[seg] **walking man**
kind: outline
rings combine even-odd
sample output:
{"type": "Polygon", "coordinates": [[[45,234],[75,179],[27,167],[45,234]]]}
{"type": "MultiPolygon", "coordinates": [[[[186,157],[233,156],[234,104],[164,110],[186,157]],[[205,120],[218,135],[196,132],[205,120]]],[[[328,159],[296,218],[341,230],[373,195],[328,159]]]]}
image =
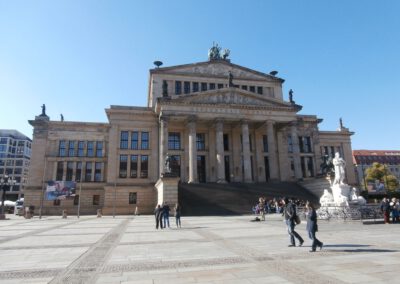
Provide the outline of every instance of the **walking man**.
{"type": "Polygon", "coordinates": [[[283,199],[284,211],[283,212],[288,231],[288,233],[290,237],[290,243],[289,247],[295,247],[295,238],[297,238],[299,242],[299,246],[302,246],[304,242],[303,238],[294,230],[295,226],[296,208],[294,204],[286,197],[283,199]]]}

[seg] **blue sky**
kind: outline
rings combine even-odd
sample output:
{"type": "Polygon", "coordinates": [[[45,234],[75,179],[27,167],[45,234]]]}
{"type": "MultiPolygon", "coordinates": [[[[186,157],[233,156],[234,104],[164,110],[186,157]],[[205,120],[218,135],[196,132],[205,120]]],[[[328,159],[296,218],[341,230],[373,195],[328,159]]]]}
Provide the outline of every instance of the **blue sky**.
{"type": "Polygon", "coordinates": [[[42,112],[40,106],[44,103],[52,120],[59,120],[61,112],[66,120],[103,122],[107,121],[104,109],[112,105],[146,106],[149,70],[154,60],[162,60],[166,66],[206,61],[208,49],[214,41],[224,48],[231,49],[231,62],[263,72],[278,70],[278,75],[286,80],[284,86],[285,99],[289,89],[293,89],[295,102],[304,106],[301,114],[315,114],[324,119],[320,126],[320,130],[336,130],[341,116],[345,126],[356,132],[352,139],[354,149],[400,149],[399,105],[400,73],[400,1],[340,1],[266,1],[89,1],[32,1],[0,0],[0,129],[16,129],[31,137],[32,127],[26,122],[42,112]]]}

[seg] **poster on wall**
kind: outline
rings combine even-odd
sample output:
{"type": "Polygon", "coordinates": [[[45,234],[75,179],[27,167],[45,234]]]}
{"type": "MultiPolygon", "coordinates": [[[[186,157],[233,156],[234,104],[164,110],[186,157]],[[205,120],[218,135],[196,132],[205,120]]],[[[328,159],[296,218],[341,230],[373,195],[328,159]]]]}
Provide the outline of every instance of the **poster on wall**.
{"type": "Polygon", "coordinates": [[[69,197],[74,197],[75,195],[76,186],[76,182],[72,181],[48,181],[46,189],[46,200],[52,201],[53,200],[59,199],[60,200],[65,199],[69,197]]]}

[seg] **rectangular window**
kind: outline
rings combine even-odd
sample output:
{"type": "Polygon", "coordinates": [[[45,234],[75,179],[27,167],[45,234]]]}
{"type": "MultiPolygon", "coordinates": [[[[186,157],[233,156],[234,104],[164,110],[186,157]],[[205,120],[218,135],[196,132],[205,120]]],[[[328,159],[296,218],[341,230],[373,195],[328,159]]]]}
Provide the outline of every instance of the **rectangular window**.
{"type": "Polygon", "coordinates": [[[96,205],[100,205],[100,195],[93,195],[93,203],[91,204],[96,205]]]}
{"type": "Polygon", "coordinates": [[[95,177],[94,175],[95,182],[101,182],[102,180],[102,163],[100,162],[96,162],[95,165],[95,177]]]}
{"type": "Polygon", "coordinates": [[[62,181],[63,179],[63,174],[64,162],[60,161],[58,162],[57,163],[56,179],[58,181],[62,181]]]}
{"type": "Polygon", "coordinates": [[[193,82],[193,92],[198,92],[199,90],[199,83],[197,82],[193,82]]]}
{"type": "Polygon", "coordinates": [[[201,84],[201,91],[207,91],[207,83],[203,82],[201,84]]]}
{"type": "Polygon", "coordinates": [[[312,153],[311,142],[311,137],[307,137],[309,136],[305,137],[304,138],[304,149],[306,153],[312,153]]]}
{"type": "Polygon", "coordinates": [[[60,142],[59,140],[59,156],[61,157],[65,157],[66,155],[66,142],[65,140],[61,140],[60,142]]]}
{"type": "Polygon", "coordinates": [[[135,192],[130,192],[129,195],[129,204],[136,204],[137,202],[137,193],[135,192]]]}
{"type": "Polygon", "coordinates": [[[255,86],[250,86],[250,90],[249,88],[250,92],[256,93],[255,92],[255,86]]]}
{"type": "Polygon", "coordinates": [[[133,131],[132,133],[131,131],[131,148],[132,150],[136,150],[138,149],[139,137],[139,133],[137,131],[133,131]]]}
{"type": "Polygon", "coordinates": [[[314,170],[313,161],[312,157],[308,157],[307,160],[307,165],[308,175],[311,177],[315,176],[314,175],[314,170]]]}
{"type": "Polygon", "coordinates": [[[290,135],[287,137],[288,145],[288,151],[289,153],[293,153],[293,141],[291,136],[290,135]]]}
{"type": "Polygon", "coordinates": [[[170,164],[171,172],[177,176],[180,177],[181,169],[181,163],[180,156],[178,155],[172,155],[170,158],[170,164]]]}
{"type": "Polygon", "coordinates": [[[148,176],[148,157],[147,155],[143,155],[141,156],[141,160],[140,177],[143,178],[147,178],[148,176]]]}
{"type": "Polygon", "coordinates": [[[17,166],[23,166],[23,160],[16,160],[15,166],[19,167],[17,166]]]}
{"type": "Polygon", "coordinates": [[[92,162],[86,162],[85,175],[85,181],[87,182],[91,182],[92,176],[92,162]]]}
{"type": "Polygon", "coordinates": [[[149,148],[149,132],[141,132],[141,149],[144,150],[148,150],[149,148]]]}
{"type": "Polygon", "coordinates": [[[131,155],[130,168],[130,177],[133,178],[137,178],[138,176],[138,156],[136,155],[131,155]]]}
{"type": "Polygon", "coordinates": [[[197,133],[196,136],[196,144],[197,150],[202,151],[206,150],[205,149],[205,134],[203,133],[197,133]]]}
{"type": "Polygon", "coordinates": [[[120,140],[120,149],[128,149],[128,140],[129,132],[127,131],[121,131],[120,140]]]}
{"type": "Polygon", "coordinates": [[[82,162],[76,162],[76,169],[75,180],[79,182],[81,181],[82,169],[82,162]]]}
{"type": "Polygon", "coordinates": [[[78,157],[84,157],[84,153],[85,143],[84,141],[79,141],[78,144],[78,157]]]}
{"type": "Polygon", "coordinates": [[[73,205],[76,206],[79,204],[79,195],[75,195],[74,198],[73,205]]]}
{"type": "Polygon", "coordinates": [[[248,90],[248,86],[247,85],[243,85],[240,87],[244,90],[248,90]]]}
{"type": "Polygon", "coordinates": [[[263,87],[259,87],[261,86],[257,87],[257,93],[262,95],[263,93],[263,87]]]}
{"type": "Polygon", "coordinates": [[[223,134],[223,141],[224,147],[224,151],[229,151],[229,138],[228,134],[223,134]]]}
{"type": "Polygon", "coordinates": [[[94,142],[92,141],[88,141],[87,144],[87,157],[94,157],[94,142]]]}
{"type": "Polygon", "coordinates": [[[264,152],[268,152],[268,137],[267,135],[263,135],[263,148],[264,152]]]}
{"type": "Polygon", "coordinates": [[[66,180],[67,181],[72,181],[73,171],[74,166],[74,162],[67,162],[66,180]]]}
{"type": "Polygon", "coordinates": [[[75,141],[69,141],[68,146],[68,156],[70,157],[74,157],[75,155],[75,141]]]}
{"type": "Polygon", "coordinates": [[[190,82],[185,81],[184,84],[184,92],[185,94],[189,94],[190,92],[190,82]]]}
{"type": "Polygon", "coordinates": [[[175,81],[175,93],[176,95],[180,95],[182,92],[182,82],[180,81],[175,81]]]}
{"type": "Polygon", "coordinates": [[[127,155],[120,155],[119,173],[119,177],[122,178],[126,178],[127,176],[127,155]]]}
{"type": "Polygon", "coordinates": [[[96,157],[102,157],[103,155],[103,142],[101,141],[97,141],[96,144],[96,157]]]}
{"type": "Polygon", "coordinates": [[[303,138],[304,137],[300,136],[298,138],[299,145],[299,149],[300,153],[304,153],[304,147],[303,138]]]}
{"type": "Polygon", "coordinates": [[[218,84],[217,87],[219,89],[223,88],[223,84],[218,84]]]}
{"type": "Polygon", "coordinates": [[[212,90],[214,90],[216,86],[215,87],[215,83],[210,83],[209,89],[212,90]]]}
{"type": "Polygon", "coordinates": [[[181,149],[180,145],[180,133],[174,132],[170,132],[168,138],[168,149],[171,150],[179,150],[181,149]]]}

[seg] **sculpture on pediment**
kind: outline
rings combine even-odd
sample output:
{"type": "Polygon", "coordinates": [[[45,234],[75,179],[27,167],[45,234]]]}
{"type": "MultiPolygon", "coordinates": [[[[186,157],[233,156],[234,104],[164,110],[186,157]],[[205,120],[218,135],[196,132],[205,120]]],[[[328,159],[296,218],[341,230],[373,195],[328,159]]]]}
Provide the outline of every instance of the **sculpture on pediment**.
{"type": "Polygon", "coordinates": [[[228,56],[230,55],[230,50],[228,49],[224,49],[221,53],[221,47],[217,46],[219,45],[215,43],[213,43],[213,46],[209,49],[208,54],[208,59],[211,60],[219,60],[221,59],[229,61],[228,60],[228,56]]]}
{"type": "Polygon", "coordinates": [[[222,59],[227,60],[227,58],[228,58],[230,54],[230,50],[228,49],[224,49],[222,52],[222,59]]]}
{"type": "Polygon", "coordinates": [[[233,75],[231,71],[229,71],[228,76],[228,87],[234,87],[233,80],[233,75]]]}
{"type": "Polygon", "coordinates": [[[42,114],[40,115],[45,116],[46,116],[46,107],[44,103],[41,107],[42,109],[42,114]]]}
{"type": "Polygon", "coordinates": [[[340,125],[340,129],[343,129],[343,122],[341,117],[339,120],[340,125]]]}
{"type": "Polygon", "coordinates": [[[60,114],[60,119],[62,123],[64,121],[64,117],[63,114],[60,114]]]}

